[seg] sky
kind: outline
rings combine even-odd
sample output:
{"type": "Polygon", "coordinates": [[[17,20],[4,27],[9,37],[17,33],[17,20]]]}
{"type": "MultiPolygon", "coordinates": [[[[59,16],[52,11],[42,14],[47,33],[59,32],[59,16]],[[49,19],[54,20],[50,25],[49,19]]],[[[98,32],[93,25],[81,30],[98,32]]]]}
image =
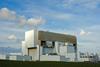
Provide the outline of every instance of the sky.
{"type": "Polygon", "coordinates": [[[100,53],[99,50],[100,52],[100,0],[23,0],[0,0],[0,47],[8,47],[17,48],[21,48],[21,41],[24,40],[24,35],[25,31],[32,29],[35,27],[38,27],[39,30],[43,30],[48,31],[61,33],[65,34],[69,34],[74,35],[77,37],[78,45],[78,50],[81,52],[95,52],[100,53]]]}

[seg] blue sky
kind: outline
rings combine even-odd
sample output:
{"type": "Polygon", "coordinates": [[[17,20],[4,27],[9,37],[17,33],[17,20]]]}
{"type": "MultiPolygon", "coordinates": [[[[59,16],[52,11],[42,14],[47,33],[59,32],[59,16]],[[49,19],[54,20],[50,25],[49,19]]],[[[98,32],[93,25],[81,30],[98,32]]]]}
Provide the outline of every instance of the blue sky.
{"type": "Polygon", "coordinates": [[[88,51],[95,52],[100,51],[100,0],[23,0],[0,0],[0,47],[12,47],[17,48],[21,47],[21,41],[24,40],[24,32],[28,30],[33,28],[34,23],[33,23],[30,21],[34,21],[38,22],[34,24],[39,24],[38,28],[42,30],[46,30],[54,32],[58,32],[60,33],[76,35],[78,39],[78,46],[80,51],[85,52],[83,51],[90,52],[88,51]]]}

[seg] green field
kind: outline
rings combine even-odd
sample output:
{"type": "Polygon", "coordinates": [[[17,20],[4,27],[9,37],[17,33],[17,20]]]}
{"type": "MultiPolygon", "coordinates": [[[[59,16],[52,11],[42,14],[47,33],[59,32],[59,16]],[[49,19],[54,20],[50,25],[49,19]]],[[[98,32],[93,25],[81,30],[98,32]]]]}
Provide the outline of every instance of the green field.
{"type": "Polygon", "coordinates": [[[0,60],[0,67],[100,67],[100,63],[84,62],[85,63],[81,62],[52,62],[44,61],[45,62],[41,61],[43,62],[36,61],[38,62],[29,61],[31,62],[27,61],[12,61],[4,60],[0,60]]]}

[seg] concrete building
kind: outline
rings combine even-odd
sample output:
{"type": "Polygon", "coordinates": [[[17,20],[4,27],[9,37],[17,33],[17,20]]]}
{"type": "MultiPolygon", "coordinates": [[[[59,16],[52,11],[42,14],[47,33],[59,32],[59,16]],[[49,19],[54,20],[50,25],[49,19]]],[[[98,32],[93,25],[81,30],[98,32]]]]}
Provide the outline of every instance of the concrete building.
{"type": "Polygon", "coordinates": [[[57,33],[50,32],[46,31],[39,31],[35,29],[33,30],[32,30],[25,32],[25,39],[26,40],[22,41],[22,50],[23,56],[25,55],[32,56],[32,60],[35,61],[67,61],[65,62],[70,61],[76,61],[77,59],[77,41],[76,37],[72,35],[68,35],[57,33]]]}

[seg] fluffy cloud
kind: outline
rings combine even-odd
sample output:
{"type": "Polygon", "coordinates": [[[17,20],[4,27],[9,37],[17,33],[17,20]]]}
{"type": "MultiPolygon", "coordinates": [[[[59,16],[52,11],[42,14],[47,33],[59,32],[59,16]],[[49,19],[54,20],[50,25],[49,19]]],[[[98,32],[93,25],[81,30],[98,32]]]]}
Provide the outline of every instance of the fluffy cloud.
{"type": "Polygon", "coordinates": [[[8,10],[7,8],[1,8],[0,11],[0,20],[15,20],[16,18],[16,12],[8,10]]]}
{"type": "Polygon", "coordinates": [[[24,16],[17,15],[16,12],[10,10],[6,8],[1,8],[0,11],[0,22],[1,20],[6,21],[12,21],[17,22],[21,25],[23,25],[27,24],[33,26],[37,26],[42,24],[46,21],[41,17],[37,18],[30,18],[28,19],[24,16]]]}
{"type": "Polygon", "coordinates": [[[27,24],[34,26],[37,26],[42,24],[46,22],[45,21],[43,18],[39,17],[40,18],[31,18],[27,20],[27,24]]]}
{"type": "Polygon", "coordinates": [[[12,40],[16,40],[18,38],[13,34],[7,37],[9,38],[7,39],[12,40]]]}
{"type": "Polygon", "coordinates": [[[19,22],[20,24],[24,24],[26,22],[26,18],[23,16],[17,15],[15,11],[10,10],[6,8],[1,8],[0,11],[0,21],[8,21],[19,22]]]}
{"type": "Polygon", "coordinates": [[[79,34],[81,35],[79,36],[83,36],[88,35],[92,32],[87,32],[83,30],[81,30],[79,34]]]}

